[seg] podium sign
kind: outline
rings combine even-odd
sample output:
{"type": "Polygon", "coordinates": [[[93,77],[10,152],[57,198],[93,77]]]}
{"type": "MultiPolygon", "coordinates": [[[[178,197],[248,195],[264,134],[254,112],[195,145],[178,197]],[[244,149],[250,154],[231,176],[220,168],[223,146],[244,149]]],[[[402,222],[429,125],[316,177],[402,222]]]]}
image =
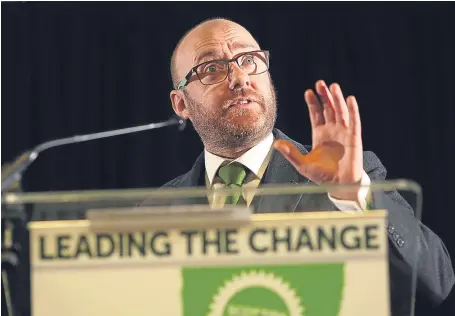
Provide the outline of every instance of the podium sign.
{"type": "Polygon", "coordinates": [[[153,315],[186,316],[351,316],[358,315],[381,316],[390,315],[388,266],[388,250],[386,226],[387,211],[378,210],[361,214],[357,213],[328,212],[252,215],[250,223],[236,225],[202,225],[198,227],[152,228],[148,227],[122,228],[122,223],[108,229],[95,229],[91,220],[34,222],[30,225],[32,316],[126,315],[145,316],[153,315]]]}

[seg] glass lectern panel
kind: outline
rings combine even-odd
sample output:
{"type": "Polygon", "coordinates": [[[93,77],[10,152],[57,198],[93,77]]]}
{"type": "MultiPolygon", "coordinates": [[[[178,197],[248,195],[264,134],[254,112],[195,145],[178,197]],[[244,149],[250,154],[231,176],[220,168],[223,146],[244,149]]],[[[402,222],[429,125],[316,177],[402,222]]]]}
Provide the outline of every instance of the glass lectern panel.
{"type": "Polygon", "coordinates": [[[420,187],[409,180],[384,183],[372,183],[369,187],[291,184],[239,189],[172,188],[102,191],[7,194],[2,199],[3,208],[13,209],[19,205],[25,206],[29,221],[29,236],[32,316],[91,315],[173,315],[177,316],[228,315],[286,315],[295,316],[412,315],[417,281],[424,277],[418,269],[420,258],[425,255],[422,244],[420,187]]]}

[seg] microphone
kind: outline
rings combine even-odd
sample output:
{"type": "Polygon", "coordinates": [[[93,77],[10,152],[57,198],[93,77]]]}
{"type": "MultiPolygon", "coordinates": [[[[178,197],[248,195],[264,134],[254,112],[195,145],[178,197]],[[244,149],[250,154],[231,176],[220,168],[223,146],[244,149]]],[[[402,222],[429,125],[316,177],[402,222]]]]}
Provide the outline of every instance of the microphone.
{"type": "Polygon", "coordinates": [[[161,122],[114,130],[70,137],[45,142],[32,149],[25,152],[16,159],[7,169],[2,172],[1,190],[9,189],[16,181],[20,181],[23,174],[26,170],[37,158],[40,153],[48,149],[64,145],[89,141],[109,137],[122,135],[165,127],[178,124],[180,132],[184,130],[186,126],[186,120],[174,114],[168,120],[161,122]]]}

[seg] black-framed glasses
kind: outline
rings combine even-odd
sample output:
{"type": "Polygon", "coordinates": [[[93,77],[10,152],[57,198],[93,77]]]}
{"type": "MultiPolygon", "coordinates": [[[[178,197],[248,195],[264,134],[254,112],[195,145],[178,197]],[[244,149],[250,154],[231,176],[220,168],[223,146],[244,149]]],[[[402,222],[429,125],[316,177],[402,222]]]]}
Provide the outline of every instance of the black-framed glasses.
{"type": "Polygon", "coordinates": [[[230,64],[235,61],[241,69],[249,75],[259,75],[269,70],[269,51],[265,50],[257,50],[239,54],[234,58],[229,60],[223,59],[212,60],[207,62],[202,63],[192,68],[185,77],[178,85],[178,89],[181,89],[191,82],[194,74],[196,74],[196,76],[203,85],[211,85],[219,83],[226,79],[230,71],[230,64]]]}

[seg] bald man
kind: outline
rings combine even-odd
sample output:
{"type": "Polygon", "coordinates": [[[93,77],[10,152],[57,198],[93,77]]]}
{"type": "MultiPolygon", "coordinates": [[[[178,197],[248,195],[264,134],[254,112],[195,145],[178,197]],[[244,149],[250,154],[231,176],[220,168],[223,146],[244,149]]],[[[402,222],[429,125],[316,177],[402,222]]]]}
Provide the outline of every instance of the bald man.
{"type": "MultiPolygon", "coordinates": [[[[269,71],[269,52],[261,48],[252,35],[242,25],[223,19],[212,19],[198,25],[185,34],[176,47],[171,62],[171,70],[174,87],[170,94],[173,109],[178,116],[190,120],[203,142],[205,149],[188,172],[167,183],[164,187],[179,187],[206,186],[211,189],[235,185],[245,188],[254,188],[267,183],[363,184],[358,190],[334,192],[321,196],[311,195],[296,195],[284,197],[256,197],[245,193],[228,203],[242,203],[251,207],[258,213],[279,211],[288,212],[311,210],[356,211],[362,212],[367,210],[368,185],[373,181],[385,181],[386,169],[372,152],[364,152],[362,147],[361,124],[357,102],[354,96],[344,97],[339,85],[334,83],[329,86],[322,80],[316,82],[314,90],[309,89],[304,93],[312,129],[312,146],[304,146],[294,141],[274,127],[277,113],[276,95],[269,71]]],[[[375,206],[387,209],[390,252],[391,295],[393,315],[409,315],[410,271],[418,270],[418,293],[435,305],[440,304],[447,296],[454,283],[454,274],[450,258],[443,243],[438,236],[416,218],[413,210],[396,191],[389,193],[371,193],[375,206]],[[415,262],[414,254],[419,250],[419,263],[415,262]]],[[[228,200],[213,197],[208,201],[213,205],[222,206],[228,200]]]]}

